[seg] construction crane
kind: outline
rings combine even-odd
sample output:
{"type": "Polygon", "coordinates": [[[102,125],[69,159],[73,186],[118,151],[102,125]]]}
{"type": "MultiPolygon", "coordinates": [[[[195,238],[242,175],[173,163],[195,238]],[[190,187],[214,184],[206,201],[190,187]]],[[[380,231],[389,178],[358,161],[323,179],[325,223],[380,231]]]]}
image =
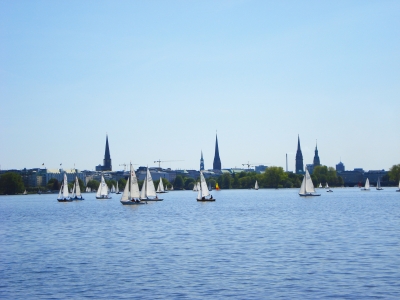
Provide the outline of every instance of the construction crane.
{"type": "Polygon", "coordinates": [[[248,171],[250,168],[251,167],[258,165],[264,165],[260,163],[252,163],[250,164],[249,162],[241,165],[246,166],[248,166],[248,171]]]}
{"type": "Polygon", "coordinates": [[[160,167],[160,163],[163,162],[169,162],[180,161],[184,161],[182,160],[173,160],[161,161],[160,159],[155,161],[154,162],[154,163],[158,163],[159,165],[159,169],[160,167]]]}
{"type": "Polygon", "coordinates": [[[123,163],[125,164],[119,164],[119,166],[124,166],[124,171],[125,173],[127,164],[123,163]]]}

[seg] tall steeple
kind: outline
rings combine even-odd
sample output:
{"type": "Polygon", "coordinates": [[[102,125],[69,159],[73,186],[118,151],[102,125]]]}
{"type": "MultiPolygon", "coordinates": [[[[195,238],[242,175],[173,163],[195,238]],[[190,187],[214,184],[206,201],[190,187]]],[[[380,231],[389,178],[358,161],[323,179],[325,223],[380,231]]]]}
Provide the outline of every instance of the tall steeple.
{"type": "Polygon", "coordinates": [[[106,139],[105,154],[103,162],[103,166],[102,170],[105,171],[112,171],[112,167],[110,154],[109,147],[108,139],[108,135],[106,135],[106,139]]]}
{"type": "Polygon", "coordinates": [[[321,165],[320,164],[320,159],[318,155],[317,143],[316,142],[315,153],[313,163],[314,167],[317,166],[321,165]]]}
{"type": "Polygon", "coordinates": [[[204,163],[203,154],[201,150],[200,168],[200,171],[204,170],[204,163]]]}
{"type": "Polygon", "coordinates": [[[303,174],[304,172],[303,158],[301,149],[300,145],[300,141],[299,136],[298,134],[298,145],[296,155],[296,168],[295,173],[298,174],[303,174]]]}
{"type": "Polygon", "coordinates": [[[218,144],[217,133],[216,135],[215,152],[213,164],[213,170],[221,170],[221,160],[220,160],[218,144]]]}

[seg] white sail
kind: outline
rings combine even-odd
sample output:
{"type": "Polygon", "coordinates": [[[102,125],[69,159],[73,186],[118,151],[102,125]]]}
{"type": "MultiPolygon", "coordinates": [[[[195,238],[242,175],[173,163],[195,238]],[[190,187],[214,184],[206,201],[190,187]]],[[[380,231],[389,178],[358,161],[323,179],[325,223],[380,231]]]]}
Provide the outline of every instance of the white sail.
{"type": "Polygon", "coordinates": [[[69,197],[68,184],[67,177],[65,173],[64,174],[63,190],[63,194],[62,196],[63,198],[67,198],[69,197]]]}
{"type": "Polygon", "coordinates": [[[325,188],[328,189],[329,187],[328,183],[326,182],[325,188]]]}
{"type": "Polygon", "coordinates": [[[58,199],[62,199],[61,196],[62,198],[63,184],[62,182],[58,196],[57,200],[58,199]]]}
{"type": "Polygon", "coordinates": [[[102,174],[101,181],[99,187],[97,191],[96,197],[107,196],[108,196],[108,187],[102,174]]]}
{"type": "Polygon", "coordinates": [[[129,191],[130,181],[130,177],[129,177],[127,182],[126,183],[122,196],[120,201],[127,201],[131,200],[129,191]]]}
{"type": "Polygon", "coordinates": [[[75,192],[76,184],[75,181],[73,186],[71,195],[73,195],[70,197],[74,198],[75,196],[75,192]]]}
{"type": "Polygon", "coordinates": [[[369,180],[367,177],[364,189],[366,190],[370,189],[370,185],[369,180]]]}
{"type": "Polygon", "coordinates": [[[135,172],[132,165],[131,164],[130,170],[131,186],[131,190],[130,192],[131,198],[140,198],[140,194],[138,182],[135,172]]]}
{"type": "Polygon", "coordinates": [[[81,197],[81,195],[82,197],[80,188],[79,184],[79,181],[77,177],[76,177],[75,181],[76,189],[76,195],[77,197],[81,197]]]}
{"type": "Polygon", "coordinates": [[[258,190],[259,188],[257,180],[256,179],[255,185],[255,189],[258,190]]]}
{"type": "Polygon", "coordinates": [[[378,189],[381,188],[380,178],[378,176],[377,187],[378,189]]]}
{"type": "Polygon", "coordinates": [[[315,189],[310,175],[307,169],[306,169],[305,173],[299,193],[301,195],[305,195],[311,193],[315,193],[315,189]]]}
{"type": "Polygon", "coordinates": [[[206,182],[206,181],[201,171],[200,174],[200,183],[201,197],[205,197],[210,195],[206,182]]]}
{"type": "Polygon", "coordinates": [[[200,190],[199,183],[200,182],[197,182],[194,184],[193,191],[199,191],[200,190]]]}
{"type": "Polygon", "coordinates": [[[157,192],[161,193],[159,192],[164,192],[165,190],[163,184],[162,178],[160,176],[159,182],[158,189],[157,187],[157,192]]]}
{"type": "Polygon", "coordinates": [[[322,184],[320,183],[318,187],[321,188],[322,188],[322,184]]]}
{"type": "Polygon", "coordinates": [[[147,169],[146,181],[146,196],[149,197],[156,197],[156,192],[154,184],[149,169],[147,169]]]}
{"type": "Polygon", "coordinates": [[[116,193],[119,193],[119,189],[118,182],[117,180],[116,193]]]}
{"type": "Polygon", "coordinates": [[[142,188],[140,194],[140,199],[146,199],[147,197],[146,193],[146,189],[147,175],[146,176],[143,182],[142,188]]]}

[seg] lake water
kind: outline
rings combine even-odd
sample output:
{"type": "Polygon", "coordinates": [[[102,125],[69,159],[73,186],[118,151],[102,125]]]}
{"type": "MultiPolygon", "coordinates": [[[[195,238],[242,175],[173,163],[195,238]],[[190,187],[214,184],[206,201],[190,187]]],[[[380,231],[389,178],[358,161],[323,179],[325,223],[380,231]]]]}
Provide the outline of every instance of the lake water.
{"type": "Polygon", "coordinates": [[[119,194],[108,200],[95,200],[95,194],[84,194],[85,201],[58,204],[56,194],[0,197],[0,299],[80,299],[84,298],[103,299],[309,299],[335,298],[358,299],[400,299],[400,194],[393,188],[377,191],[363,192],[356,188],[342,188],[330,193],[321,190],[321,197],[303,198],[298,196],[298,189],[264,190],[231,190],[213,191],[216,203],[200,203],[195,200],[197,193],[190,191],[174,191],[163,195],[165,201],[138,206],[124,206],[119,203],[119,194]]]}

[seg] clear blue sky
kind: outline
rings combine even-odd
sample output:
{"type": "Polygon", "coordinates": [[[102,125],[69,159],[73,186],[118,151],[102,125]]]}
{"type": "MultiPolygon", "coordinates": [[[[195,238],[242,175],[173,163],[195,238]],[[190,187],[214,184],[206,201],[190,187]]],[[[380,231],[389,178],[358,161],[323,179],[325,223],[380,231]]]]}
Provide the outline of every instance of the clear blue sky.
{"type": "Polygon", "coordinates": [[[106,132],[109,136],[111,156],[114,170],[124,163],[154,166],[154,159],[184,161],[164,163],[163,167],[198,170],[201,149],[204,155],[206,169],[212,167],[216,129],[218,135],[222,168],[240,167],[247,162],[285,167],[285,154],[288,153],[289,171],[294,169],[298,133],[300,137],[305,163],[312,163],[316,138],[322,165],[334,166],[341,159],[347,168],[386,169],[400,162],[400,1],[119,1],[4,1],[0,2],[0,169],[40,167],[43,162],[47,168],[74,167],[91,170],[103,161],[106,132]]]}

